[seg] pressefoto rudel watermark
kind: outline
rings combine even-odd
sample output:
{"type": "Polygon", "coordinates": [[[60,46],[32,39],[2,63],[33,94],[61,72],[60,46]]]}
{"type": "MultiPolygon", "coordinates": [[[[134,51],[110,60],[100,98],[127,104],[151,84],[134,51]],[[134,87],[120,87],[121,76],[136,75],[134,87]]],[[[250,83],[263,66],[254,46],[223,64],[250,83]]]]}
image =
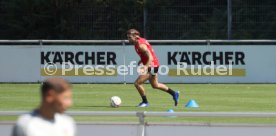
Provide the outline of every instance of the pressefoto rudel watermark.
{"type": "MultiPolygon", "coordinates": [[[[42,70],[46,76],[54,76],[58,74],[58,75],[63,76],[69,76],[67,75],[74,76],[82,75],[85,76],[104,76],[125,75],[135,75],[136,72],[141,75],[149,73],[146,67],[142,65],[137,65],[137,61],[132,61],[127,65],[74,65],[71,63],[65,62],[60,65],[57,65],[51,62],[45,63],[42,70]]],[[[178,62],[176,66],[176,76],[185,75],[189,76],[190,75],[196,76],[199,75],[203,75],[207,76],[210,75],[227,76],[231,76],[233,73],[233,69],[232,64],[230,61],[229,65],[215,65],[213,61],[212,60],[210,65],[189,65],[186,63],[178,62]]],[[[166,65],[161,65],[160,64],[159,69],[157,74],[162,75],[168,75],[168,74],[172,68],[171,69],[166,65]]]]}
{"type": "Polygon", "coordinates": [[[218,76],[224,76],[229,75],[229,76],[233,75],[233,68],[231,60],[229,64],[230,65],[215,65],[213,60],[212,60],[210,65],[189,65],[188,67],[187,63],[183,63],[179,62],[177,64],[177,75],[191,75],[195,76],[198,75],[202,75],[209,76],[207,75],[213,76],[217,75],[218,76]]]}

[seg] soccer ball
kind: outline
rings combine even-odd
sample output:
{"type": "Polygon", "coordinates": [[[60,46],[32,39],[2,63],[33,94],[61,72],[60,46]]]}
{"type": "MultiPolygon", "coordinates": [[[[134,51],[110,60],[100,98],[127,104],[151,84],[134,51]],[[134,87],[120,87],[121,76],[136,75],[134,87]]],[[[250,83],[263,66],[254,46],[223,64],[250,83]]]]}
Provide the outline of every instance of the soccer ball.
{"type": "Polygon", "coordinates": [[[120,106],[122,102],[120,98],[121,97],[116,96],[113,96],[110,98],[111,102],[111,106],[114,107],[119,107],[120,106]]]}

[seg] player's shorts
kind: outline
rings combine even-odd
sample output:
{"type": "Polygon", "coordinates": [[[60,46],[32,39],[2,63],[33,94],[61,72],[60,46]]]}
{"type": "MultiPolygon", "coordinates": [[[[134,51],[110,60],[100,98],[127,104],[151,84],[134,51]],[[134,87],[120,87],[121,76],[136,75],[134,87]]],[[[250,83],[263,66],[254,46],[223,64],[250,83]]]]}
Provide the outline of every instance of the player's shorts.
{"type": "Polygon", "coordinates": [[[156,75],[158,72],[159,67],[149,67],[148,69],[148,73],[150,73],[152,75],[156,75]]]}

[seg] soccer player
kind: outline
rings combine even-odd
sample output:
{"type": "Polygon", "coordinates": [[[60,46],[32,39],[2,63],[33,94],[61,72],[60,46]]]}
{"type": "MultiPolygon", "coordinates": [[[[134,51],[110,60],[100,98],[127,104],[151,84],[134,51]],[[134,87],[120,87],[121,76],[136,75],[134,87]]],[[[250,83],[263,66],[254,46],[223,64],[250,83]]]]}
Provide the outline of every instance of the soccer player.
{"type": "Polygon", "coordinates": [[[140,34],[137,30],[133,29],[129,29],[127,32],[127,37],[130,43],[135,45],[135,50],[140,57],[140,62],[139,60],[138,65],[143,64],[143,71],[147,73],[141,74],[139,75],[134,84],[140,95],[142,99],[142,102],[136,107],[148,107],[149,103],[146,96],[144,86],[143,88],[143,83],[148,80],[153,88],[156,89],[162,90],[162,91],[166,92],[172,96],[174,101],[174,105],[177,106],[179,99],[179,91],[175,91],[163,84],[158,82],[158,74],[157,76],[159,65],[160,65],[158,60],[152,47],[147,41],[147,40],[141,37],[140,38],[140,34]]]}
{"type": "Polygon", "coordinates": [[[30,113],[20,116],[16,124],[13,129],[12,136],[74,136],[76,128],[74,120],[70,117],[64,114],[65,110],[71,106],[72,102],[72,95],[71,86],[66,80],[59,78],[49,78],[42,83],[41,88],[41,103],[39,107],[30,113]]]}

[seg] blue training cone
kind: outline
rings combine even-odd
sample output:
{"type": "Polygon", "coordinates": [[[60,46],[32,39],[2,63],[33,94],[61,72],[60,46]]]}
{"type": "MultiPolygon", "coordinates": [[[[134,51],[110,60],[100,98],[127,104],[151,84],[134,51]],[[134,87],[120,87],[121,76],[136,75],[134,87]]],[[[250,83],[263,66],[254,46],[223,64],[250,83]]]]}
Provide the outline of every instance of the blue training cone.
{"type": "Polygon", "coordinates": [[[189,101],[185,106],[185,107],[190,108],[199,108],[199,106],[195,100],[192,99],[190,100],[189,101]]]}
{"type": "Polygon", "coordinates": [[[167,112],[172,113],[175,111],[172,109],[168,109],[167,112]]]}
{"type": "MultiPolygon", "coordinates": [[[[174,113],[174,110],[172,109],[168,109],[167,112],[170,113],[174,113]]],[[[175,118],[177,116],[164,116],[167,118],[175,118]]]]}

